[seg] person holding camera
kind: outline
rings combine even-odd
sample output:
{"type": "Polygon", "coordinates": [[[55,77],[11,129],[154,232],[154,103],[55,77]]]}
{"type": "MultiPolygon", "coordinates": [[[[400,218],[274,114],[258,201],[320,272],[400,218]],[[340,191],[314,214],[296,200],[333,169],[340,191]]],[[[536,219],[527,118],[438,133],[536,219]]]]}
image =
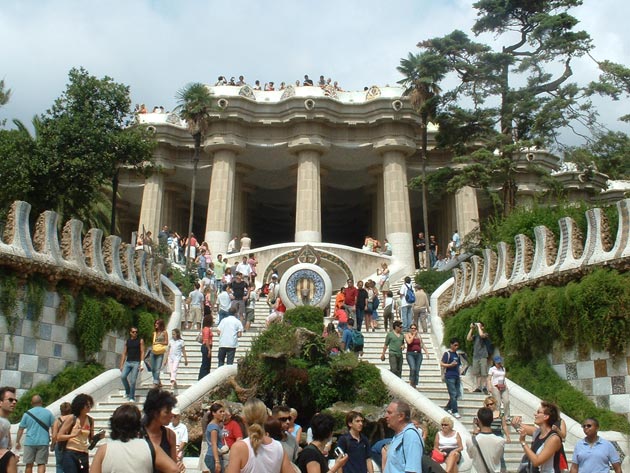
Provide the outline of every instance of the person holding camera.
{"type": "Polygon", "coordinates": [[[317,413],[311,420],[311,428],[313,436],[312,442],[301,451],[297,459],[297,465],[302,473],[324,473],[329,472],[336,473],[342,471],[349,459],[348,455],[342,452],[336,452],[337,459],[331,468],[328,467],[327,454],[327,444],[332,435],[335,423],[334,418],[328,414],[317,413]]]}
{"type": "Polygon", "coordinates": [[[473,360],[471,373],[476,379],[476,388],[473,392],[483,392],[489,394],[486,386],[488,371],[488,358],[491,354],[488,348],[489,337],[485,331],[483,322],[470,323],[470,328],[466,339],[473,342],[473,360]]]}

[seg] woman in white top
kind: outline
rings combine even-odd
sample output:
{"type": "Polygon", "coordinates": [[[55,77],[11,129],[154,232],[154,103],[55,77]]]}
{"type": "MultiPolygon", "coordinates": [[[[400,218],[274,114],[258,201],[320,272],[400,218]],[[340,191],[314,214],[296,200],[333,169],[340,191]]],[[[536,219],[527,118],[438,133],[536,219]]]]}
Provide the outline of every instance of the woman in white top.
{"type": "Polygon", "coordinates": [[[184,340],[182,339],[180,330],[176,328],[172,330],[172,337],[169,343],[168,363],[170,375],[170,381],[174,390],[177,386],[176,379],[179,366],[183,355],[185,367],[188,363],[184,340]]]}
{"type": "Polygon", "coordinates": [[[461,453],[463,450],[463,445],[461,437],[459,433],[453,429],[453,421],[451,417],[446,417],[441,420],[441,431],[438,431],[435,437],[434,449],[438,450],[446,456],[445,461],[445,468],[447,473],[458,473],[458,464],[461,459],[461,453]]]}
{"type": "Polygon", "coordinates": [[[226,473],[294,473],[294,470],[281,444],[267,435],[264,430],[263,426],[268,416],[267,409],[263,402],[256,398],[251,398],[244,404],[242,416],[246,424],[249,436],[245,439],[235,442],[230,451],[230,458],[226,473]]]}
{"type": "MultiPolygon", "coordinates": [[[[98,448],[90,468],[90,473],[153,473],[154,469],[151,448],[146,438],[140,438],[141,428],[141,414],[138,408],[132,404],[123,404],[115,410],[110,420],[111,434],[111,440],[98,448]]],[[[155,469],[163,473],[178,473],[179,469],[177,465],[162,449],[158,448],[155,452],[155,469]]]]}
{"type": "Polygon", "coordinates": [[[503,358],[499,356],[495,356],[493,360],[494,364],[489,370],[487,382],[487,386],[492,395],[498,403],[497,407],[503,407],[503,413],[505,417],[510,417],[510,413],[509,394],[506,381],[506,371],[503,365],[503,358]]]}

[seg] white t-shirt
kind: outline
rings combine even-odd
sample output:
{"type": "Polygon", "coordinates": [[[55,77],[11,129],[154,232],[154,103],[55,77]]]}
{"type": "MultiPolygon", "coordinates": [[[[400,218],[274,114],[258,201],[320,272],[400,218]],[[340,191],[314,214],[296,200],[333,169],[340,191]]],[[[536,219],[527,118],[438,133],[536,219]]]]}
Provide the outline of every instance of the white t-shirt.
{"type": "Polygon", "coordinates": [[[491,376],[491,383],[494,387],[495,386],[499,384],[505,384],[505,376],[506,374],[505,369],[499,369],[495,366],[492,366],[489,370],[489,376],[491,376]]]}
{"type": "Polygon", "coordinates": [[[412,287],[410,290],[410,284],[408,284],[404,283],[401,287],[399,292],[400,298],[400,307],[403,307],[408,306],[413,304],[406,301],[406,297],[405,296],[408,290],[409,290],[413,291],[412,287]]]}
{"type": "Polygon", "coordinates": [[[174,340],[172,337],[169,341],[169,358],[174,360],[181,359],[183,351],[185,344],[183,339],[174,340]]]}
{"type": "Polygon", "coordinates": [[[219,323],[218,328],[220,332],[219,339],[219,347],[230,348],[234,348],[238,347],[238,333],[243,331],[243,326],[240,320],[231,314],[230,316],[226,317],[219,323]]]}
{"type": "Polygon", "coordinates": [[[251,272],[251,268],[249,264],[247,263],[239,263],[239,264],[236,269],[236,271],[241,273],[244,277],[249,277],[249,276],[251,272]]]}

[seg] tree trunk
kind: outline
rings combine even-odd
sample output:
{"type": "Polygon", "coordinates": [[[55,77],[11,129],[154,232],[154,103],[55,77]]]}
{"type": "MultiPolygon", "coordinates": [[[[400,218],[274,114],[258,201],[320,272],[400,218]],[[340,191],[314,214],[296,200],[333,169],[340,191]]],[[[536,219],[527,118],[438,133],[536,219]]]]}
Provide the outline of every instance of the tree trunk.
{"type": "Polygon", "coordinates": [[[110,230],[110,235],[114,235],[116,232],[116,216],[117,196],[117,192],[119,181],[118,176],[119,178],[119,170],[120,169],[116,168],[112,181],[112,200],[111,207],[110,230]]]}
{"type": "Polygon", "coordinates": [[[201,140],[201,133],[196,133],[194,137],[195,146],[194,144],[193,167],[193,172],[191,184],[191,190],[190,203],[188,233],[188,245],[186,249],[186,271],[188,274],[190,265],[189,263],[190,253],[190,236],[192,232],[194,216],[194,209],[196,186],[196,176],[199,159],[201,140]]]}
{"type": "Polygon", "coordinates": [[[428,118],[427,114],[423,114],[422,119],[422,148],[421,152],[422,166],[422,196],[423,218],[423,222],[425,238],[427,242],[430,234],[428,224],[428,212],[426,176],[426,166],[428,142],[428,127],[427,122],[428,118]]]}

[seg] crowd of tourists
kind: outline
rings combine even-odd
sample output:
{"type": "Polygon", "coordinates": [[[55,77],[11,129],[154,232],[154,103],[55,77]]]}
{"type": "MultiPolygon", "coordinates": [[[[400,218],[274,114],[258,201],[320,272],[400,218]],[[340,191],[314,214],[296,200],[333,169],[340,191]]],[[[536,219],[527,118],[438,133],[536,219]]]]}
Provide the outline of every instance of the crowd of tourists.
{"type": "MultiPolygon", "coordinates": [[[[323,89],[332,88],[337,91],[342,91],[341,87],[339,86],[338,81],[334,81],[330,78],[325,78],[322,74],[316,84],[306,74],[302,80],[298,79],[294,82],[295,87],[306,86],[318,86],[323,89]]],[[[265,82],[262,87],[260,80],[255,80],[253,87],[254,90],[262,90],[266,91],[285,90],[290,83],[282,81],[276,88],[275,82],[271,81],[265,82]]],[[[226,76],[220,75],[215,83],[215,86],[243,86],[247,84],[243,75],[240,75],[237,79],[233,76],[228,80],[226,76]]]]}

